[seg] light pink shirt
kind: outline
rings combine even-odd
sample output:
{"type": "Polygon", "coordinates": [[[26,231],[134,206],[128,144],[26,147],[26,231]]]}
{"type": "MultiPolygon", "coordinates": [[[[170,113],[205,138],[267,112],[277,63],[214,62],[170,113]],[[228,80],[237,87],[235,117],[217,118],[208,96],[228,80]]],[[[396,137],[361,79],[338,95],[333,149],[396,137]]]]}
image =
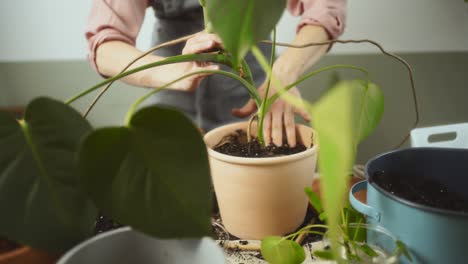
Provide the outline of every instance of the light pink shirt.
{"type": "MultiPolygon", "coordinates": [[[[149,0],[93,0],[91,10],[86,29],[86,36],[89,46],[89,53],[88,58],[96,70],[95,57],[97,47],[104,42],[112,40],[120,40],[135,46],[135,41],[141,27],[149,0]]],[[[293,16],[303,16],[297,28],[298,31],[302,26],[310,24],[323,26],[328,33],[331,39],[335,39],[343,33],[346,13],[346,0],[288,0],[287,7],[293,16]]]]}

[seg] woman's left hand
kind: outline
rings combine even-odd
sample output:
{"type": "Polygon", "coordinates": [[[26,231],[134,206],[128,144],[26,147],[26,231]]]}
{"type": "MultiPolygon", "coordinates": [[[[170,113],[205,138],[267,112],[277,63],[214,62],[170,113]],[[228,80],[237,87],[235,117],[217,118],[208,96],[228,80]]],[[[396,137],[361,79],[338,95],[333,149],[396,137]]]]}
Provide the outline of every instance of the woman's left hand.
{"type": "MultiPolygon", "coordinates": [[[[299,109],[286,102],[279,97],[271,106],[268,113],[264,115],[263,134],[266,146],[272,143],[277,146],[282,146],[284,141],[283,134],[286,134],[286,141],[289,147],[294,147],[296,143],[295,114],[300,115],[305,120],[309,122],[311,118],[309,114],[302,109],[299,109]]],[[[232,114],[238,117],[247,117],[256,111],[257,107],[254,100],[250,99],[242,108],[237,108],[232,110],[232,114]]],[[[263,99],[267,86],[267,82],[265,81],[258,89],[259,94],[263,99]]],[[[300,93],[296,86],[287,91],[292,95],[301,98],[300,93]]],[[[270,83],[270,87],[268,97],[271,97],[276,91],[270,83]]]]}

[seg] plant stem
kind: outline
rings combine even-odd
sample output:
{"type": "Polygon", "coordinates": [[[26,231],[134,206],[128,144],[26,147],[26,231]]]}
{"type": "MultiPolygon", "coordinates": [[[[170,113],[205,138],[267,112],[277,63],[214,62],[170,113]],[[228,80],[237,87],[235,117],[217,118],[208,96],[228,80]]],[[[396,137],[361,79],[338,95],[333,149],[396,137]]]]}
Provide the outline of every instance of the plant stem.
{"type": "Polygon", "coordinates": [[[251,70],[247,62],[246,62],[244,58],[241,62],[241,69],[239,70],[241,77],[242,77],[248,81],[248,82],[254,86],[256,86],[255,85],[252,74],[251,70]]]}
{"type": "MultiPolygon", "coordinates": [[[[284,100],[293,105],[297,107],[305,110],[309,112],[310,114],[312,111],[312,105],[306,101],[304,101],[284,91],[284,87],[279,79],[277,79],[275,75],[271,73],[271,69],[268,64],[268,63],[263,55],[256,45],[252,48],[252,52],[255,57],[259,63],[260,65],[267,74],[271,74],[271,79],[274,85],[278,92],[281,92],[281,96],[284,100]]],[[[268,111],[268,107],[267,106],[266,111],[268,111]]]]}
{"type": "Polygon", "coordinates": [[[202,70],[194,72],[185,75],[160,87],[150,92],[136,100],[132,105],[126,115],[125,120],[125,124],[128,126],[132,116],[140,104],[152,95],[158,92],[163,89],[167,88],[173,84],[186,78],[194,75],[203,74],[220,74],[239,81],[248,89],[256,89],[250,83],[239,76],[233,73],[225,71],[219,70],[202,70]]]}
{"type": "MultiPolygon", "coordinates": [[[[195,61],[210,62],[215,62],[231,66],[231,62],[229,57],[223,54],[189,54],[185,55],[181,55],[172,57],[159,61],[147,64],[122,73],[115,76],[107,79],[86,90],[68,100],[64,103],[69,104],[84,96],[105,85],[109,83],[134,73],[151,68],[159,66],[164,65],[181,62],[195,61]]],[[[249,87],[245,86],[253,96],[260,100],[256,92],[255,87],[249,87]]]]}
{"type": "MultiPolygon", "coordinates": [[[[295,48],[304,48],[312,46],[329,45],[329,44],[338,43],[344,44],[349,43],[367,43],[371,44],[375,46],[385,55],[395,59],[404,65],[407,70],[411,84],[411,88],[414,106],[415,116],[415,121],[411,129],[411,130],[417,127],[420,119],[418,102],[417,98],[417,94],[415,86],[413,70],[408,62],[399,56],[393,53],[387,51],[378,43],[374,41],[367,39],[361,39],[359,40],[333,40],[322,42],[309,43],[302,45],[296,45],[285,43],[281,43],[277,42],[276,45],[281,46],[295,48]]],[[[395,149],[400,147],[407,141],[411,134],[407,133],[403,139],[399,144],[394,147],[395,149]]],[[[261,43],[271,44],[271,40],[262,40],[261,43]]]]}
{"type": "MultiPolygon", "coordinates": [[[[184,42],[189,39],[196,35],[197,33],[189,35],[173,40],[159,44],[153,47],[147,51],[137,57],[125,66],[119,73],[120,74],[124,72],[132,65],[137,61],[146,56],[152,53],[157,50],[165,47],[174,45],[179,43],[184,42]]],[[[112,82],[108,83],[107,86],[102,89],[97,96],[93,99],[92,103],[88,106],[87,110],[84,112],[83,116],[86,117],[96,104],[99,100],[110,87],[114,82],[113,80],[112,82]]]]}
{"type": "Polygon", "coordinates": [[[296,232],[282,238],[287,239],[296,236],[299,234],[300,234],[307,230],[314,228],[322,228],[326,229],[330,228],[326,225],[316,224],[312,224],[314,225],[308,225],[302,228],[296,232]]]}
{"type": "MultiPolygon", "coordinates": [[[[257,132],[257,136],[261,145],[265,147],[265,144],[263,136],[263,129],[264,119],[266,108],[269,93],[271,81],[271,71],[267,76],[267,86],[264,95],[262,103],[258,110],[260,110],[258,114],[259,115],[257,132]]],[[[275,47],[276,39],[276,28],[274,28],[273,31],[273,40],[271,50],[269,66],[271,70],[274,62],[275,55],[275,51],[276,45],[275,47]]]]}
{"type": "Polygon", "coordinates": [[[270,107],[273,102],[277,99],[285,92],[311,77],[323,72],[335,69],[342,68],[354,69],[362,72],[366,74],[366,79],[368,79],[368,72],[366,69],[352,65],[340,64],[336,64],[338,65],[333,65],[321,68],[315,71],[309,73],[305,75],[296,81],[288,85],[282,90],[277,92],[269,98],[268,102],[267,103],[267,107],[270,107]]]}
{"type": "MultiPolygon", "coordinates": [[[[253,122],[257,117],[258,119],[258,114],[254,114],[249,118],[248,122],[247,131],[247,142],[250,143],[251,141],[251,127],[253,122]]],[[[250,147],[250,145],[248,146],[250,147]]],[[[250,148],[248,149],[250,150],[250,148]]]]}
{"type": "Polygon", "coordinates": [[[208,12],[206,8],[206,1],[204,0],[199,0],[199,2],[202,7],[203,11],[204,23],[205,31],[208,33],[212,33],[213,31],[212,26],[209,20],[208,16],[208,12]]]}

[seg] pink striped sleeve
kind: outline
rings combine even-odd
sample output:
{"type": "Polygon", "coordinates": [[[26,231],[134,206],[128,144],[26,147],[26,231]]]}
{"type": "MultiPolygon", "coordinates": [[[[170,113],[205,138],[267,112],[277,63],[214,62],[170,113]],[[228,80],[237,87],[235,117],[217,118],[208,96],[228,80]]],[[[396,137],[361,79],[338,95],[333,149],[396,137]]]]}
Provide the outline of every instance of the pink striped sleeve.
{"type": "Polygon", "coordinates": [[[297,29],[299,31],[302,26],[310,24],[315,25],[319,25],[325,28],[325,29],[329,35],[330,39],[336,39],[343,33],[345,25],[346,13],[346,0],[288,0],[288,10],[295,16],[303,15],[297,29]]]}
{"type": "Polygon", "coordinates": [[[89,51],[88,58],[93,67],[97,70],[96,61],[96,50],[99,45],[107,41],[114,40],[118,40],[126,42],[132,45],[135,45],[135,41],[141,27],[148,4],[148,0],[93,0],[90,13],[87,22],[86,31],[85,35],[88,42],[89,51]]]}

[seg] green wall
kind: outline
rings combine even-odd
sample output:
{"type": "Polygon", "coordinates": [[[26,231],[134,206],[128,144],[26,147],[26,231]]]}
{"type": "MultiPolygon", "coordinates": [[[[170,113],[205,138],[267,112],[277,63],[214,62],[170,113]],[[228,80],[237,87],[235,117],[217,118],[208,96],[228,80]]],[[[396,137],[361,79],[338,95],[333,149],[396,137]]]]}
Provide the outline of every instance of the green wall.
{"type": "MultiPolygon", "coordinates": [[[[418,94],[420,117],[420,126],[427,126],[468,121],[468,106],[466,102],[468,98],[468,53],[421,53],[419,54],[401,54],[414,68],[415,81],[418,94]]],[[[415,119],[408,76],[405,70],[401,65],[390,58],[376,55],[330,55],[325,57],[316,67],[334,64],[352,64],[367,68],[372,79],[381,86],[385,94],[386,104],[384,117],[376,132],[361,145],[358,160],[362,163],[374,155],[390,149],[398,143],[411,127],[415,119]]],[[[95,74],[86,61],[38,61],[30,62],[0,63],[0,105],[24,105],[33,97],[45,95],[64,100],[99,81],[100,77],[95,74]]],[[[133,87],[120,83],[109,91],[88,118],[94,126],[101,126],[121,123],[127,109],[134,100],[145,93],[146,89],[133,87]]],[[[300,86],[303,96],[309,100],[314,101],[324,89],[329,81],[331,75],[323,74],[307,81],[300,86]]],[[[349,78],[362,77],[359,73],[348,70],[339,70],[340,78],[349,78]]],[[[94,95],[74,104],[81,112],[86,106],[94,95]]]]}

